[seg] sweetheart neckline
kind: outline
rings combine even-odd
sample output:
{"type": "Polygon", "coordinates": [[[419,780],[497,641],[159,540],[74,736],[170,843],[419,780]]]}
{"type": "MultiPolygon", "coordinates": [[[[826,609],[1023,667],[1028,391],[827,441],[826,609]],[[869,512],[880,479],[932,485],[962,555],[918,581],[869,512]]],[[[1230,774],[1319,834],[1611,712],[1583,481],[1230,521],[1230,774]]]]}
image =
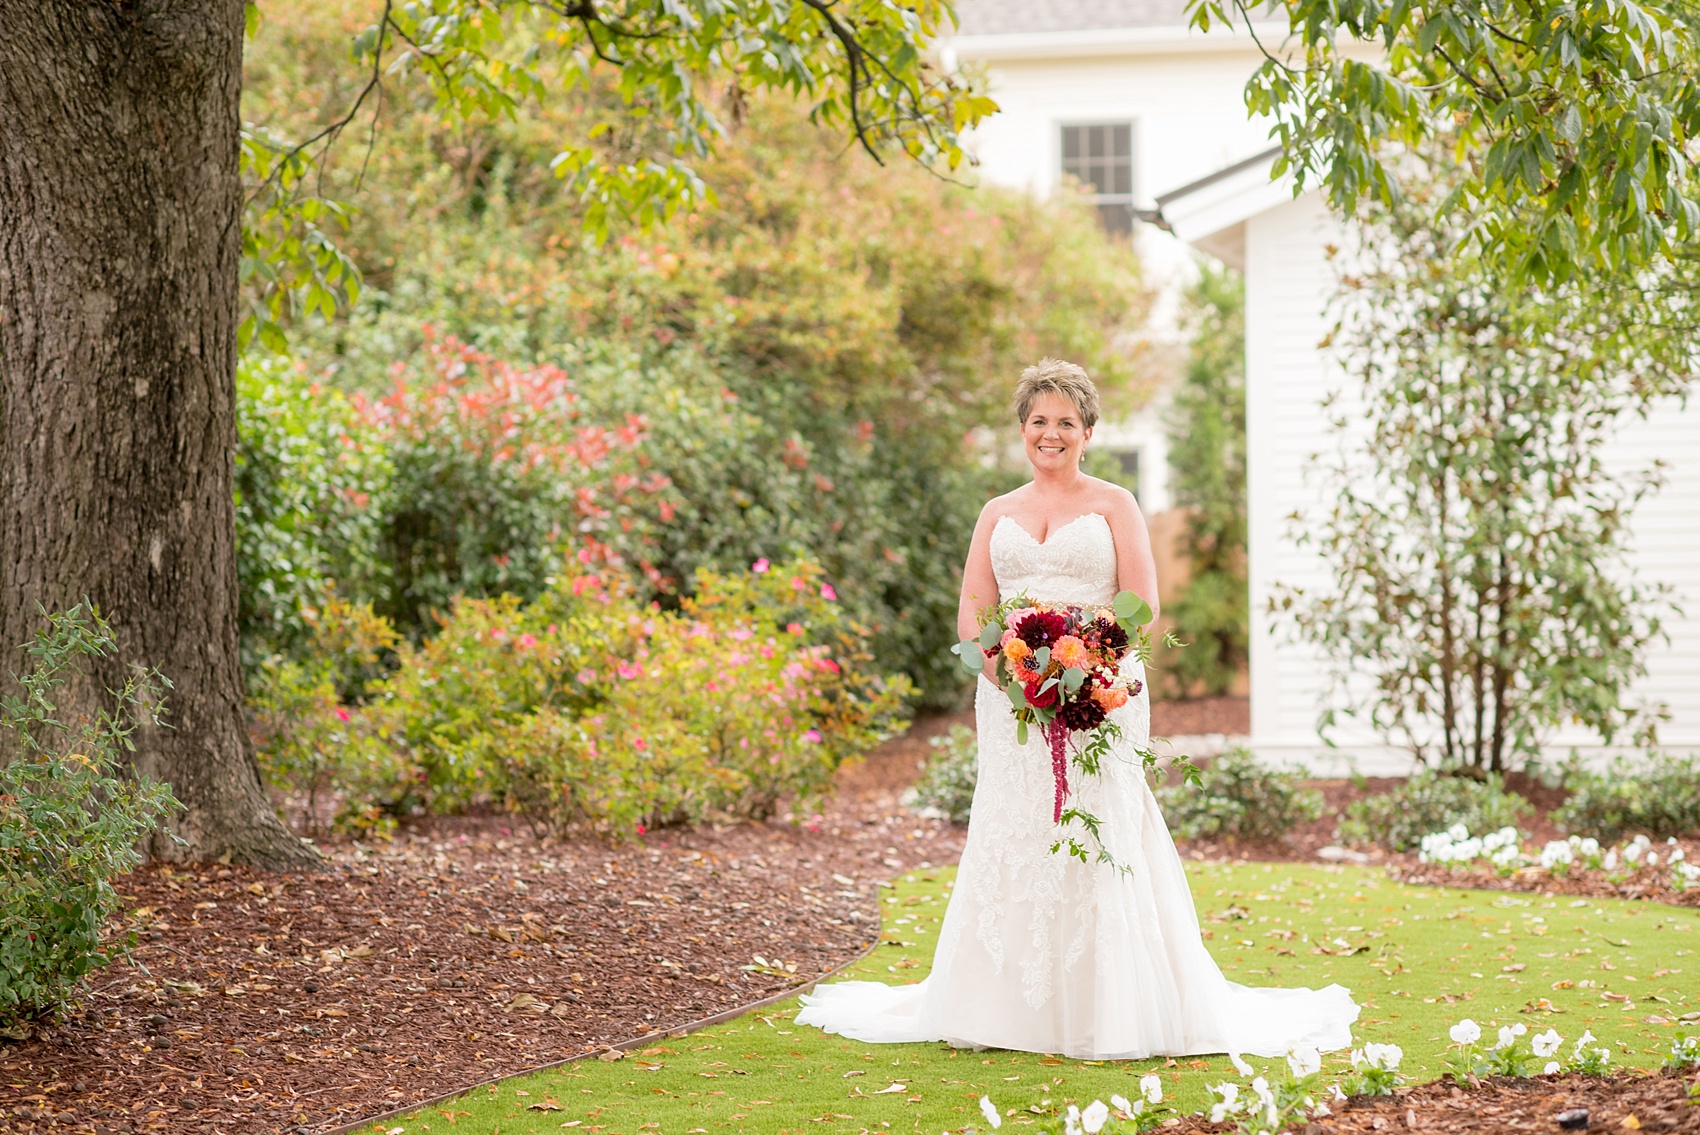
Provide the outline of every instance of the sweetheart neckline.
{"type": "Polygon", "coordinates": [[[1050,531],[1045,539],[1041,540],[1036,537],[1011,515],[1005,514],[999,518],[998,525],[1006,521],[1011,523],[1037,547],[1045,547],[1052,543],[1059,534],[1076,524],[1091,517],[1095,517],[1108,523],[1103,514],[1095,511],[1090,511],[1081,514],[1050,531]]]}

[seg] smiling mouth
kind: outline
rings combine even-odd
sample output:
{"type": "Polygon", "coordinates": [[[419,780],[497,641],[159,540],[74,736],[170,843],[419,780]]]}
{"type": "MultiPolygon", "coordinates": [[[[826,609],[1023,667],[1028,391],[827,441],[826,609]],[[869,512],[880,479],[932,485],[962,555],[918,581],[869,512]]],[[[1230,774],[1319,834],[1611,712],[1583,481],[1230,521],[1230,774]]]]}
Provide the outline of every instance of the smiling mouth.
{"type": "Polygon", "coordinates": [[[1047,453],[1062,453],[1066,452],[1066,447],[1049,447],[1041,445],[1037,447],[1040,452],[1047,453]]]}

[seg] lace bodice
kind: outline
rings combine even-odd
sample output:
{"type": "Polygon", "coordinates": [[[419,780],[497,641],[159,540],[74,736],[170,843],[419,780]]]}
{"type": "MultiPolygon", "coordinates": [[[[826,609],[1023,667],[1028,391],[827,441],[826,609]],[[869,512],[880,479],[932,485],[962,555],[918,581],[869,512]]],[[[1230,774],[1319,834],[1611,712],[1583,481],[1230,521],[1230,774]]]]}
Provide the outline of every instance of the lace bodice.
{"type": "Polygon", "coordinates": [[[1053,530],[1045,542],[1038,542],[1020,523],[1008,516],[999,519],[990,539],[990,556],[1002,601],[1024,593],[1028,598],[1045,602],[1085,605],[1109,604],[1116,596],[1118,579],[1116,551],[1108,520],[1096,512],[1084,514],[1053,530]]]}

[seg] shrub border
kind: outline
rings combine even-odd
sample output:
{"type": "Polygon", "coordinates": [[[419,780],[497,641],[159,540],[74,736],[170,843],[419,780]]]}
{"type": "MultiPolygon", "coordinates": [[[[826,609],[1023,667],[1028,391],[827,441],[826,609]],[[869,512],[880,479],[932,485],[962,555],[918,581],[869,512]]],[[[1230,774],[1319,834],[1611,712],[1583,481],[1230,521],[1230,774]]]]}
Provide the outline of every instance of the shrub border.
{"type": "MultiPolygon", "coordinates": [[[[601,1046],[573,1056],[483,1080],[438,1096],[327,1129],[314,1129],[317,1135],[349,1135],[378,1123],[462,1098],[478,1090],[510,1080],[600,1057],[610,1051],[624,1052],[668,1038],[679,1038],[708,1027],[739,1018],[754,1010],[783,1001],[810,991],[818,984],[838,976],[869,958],[881,944],[881,932],[877,934],[858,954],[818,977],[748,1003],[665,1030],[601,1046]]],[[[876,885],[876,896],[879,889],[890,884],[880,883],[876,885]]]]}

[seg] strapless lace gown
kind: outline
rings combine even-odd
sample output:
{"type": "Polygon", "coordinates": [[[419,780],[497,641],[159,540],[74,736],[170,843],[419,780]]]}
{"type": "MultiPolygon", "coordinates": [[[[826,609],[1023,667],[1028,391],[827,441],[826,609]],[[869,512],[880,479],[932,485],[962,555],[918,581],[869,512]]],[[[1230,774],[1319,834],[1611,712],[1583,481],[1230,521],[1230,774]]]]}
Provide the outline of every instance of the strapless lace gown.
{"type": "MultiPolygon", "coordinates": [[[[1055,835],[1051,765],[1047,745],[1037,730],[1020,746],[1008,697],[982,677],[977,689],[978,776],[966,842],[928,979],[904,987],[857,981],[818,986],[795,1020],[866,1043],[935,1041],[1103,1059],[1228,1052],[1277,1057],[1300,1045],[1330,1050],[1348,1047],[1358,1008],[1339,984],[1321,990],[1250,988],[1227,981],[1204,946],[1182,865],[1134,749],[1149,738],[1149,699],[1144,692],[1112,715],[1125,739],[1100,776],[1075,785],[1084,806],[1102,819],[1107,848],[1132,875],[1049,852],[1055,835]]],[[[1054,531],[1042,544],[1009,517],[998,523],[989,546],[1000,593],[1062,603],[1108,604],[1117,590],[1116,554],[1107,520],[1089,513],[1054,531]]]]}

